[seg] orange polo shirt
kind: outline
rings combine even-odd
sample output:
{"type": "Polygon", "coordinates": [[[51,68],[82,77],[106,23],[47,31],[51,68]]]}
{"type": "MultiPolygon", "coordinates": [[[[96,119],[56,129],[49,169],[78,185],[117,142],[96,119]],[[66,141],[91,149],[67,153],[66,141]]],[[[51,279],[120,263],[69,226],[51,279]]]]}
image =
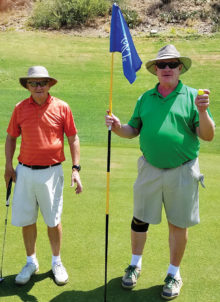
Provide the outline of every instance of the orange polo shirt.
{"type": "Polygon", "coordinates": [[[34,102],[32,96],[26,99],[17,104],[13,112],[7,131],[12,137],[17,137],[21,135],[21,140],[20,153],[17,159],[24,164],[31,165],[51,165],[65,160],[64,151],[64,132],[67,137],[75,135],[77,132],[71,110],[68,104],[52,96],[48,95],[46,102],[41,106],[34,102]]]}

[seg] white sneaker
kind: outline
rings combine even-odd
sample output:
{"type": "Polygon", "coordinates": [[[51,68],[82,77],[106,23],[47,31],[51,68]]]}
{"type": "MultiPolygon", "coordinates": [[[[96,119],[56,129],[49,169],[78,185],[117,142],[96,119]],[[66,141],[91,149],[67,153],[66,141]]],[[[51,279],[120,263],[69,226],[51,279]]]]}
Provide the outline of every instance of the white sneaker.
{"type": "Polygon", "coordinates": [[[24,285],[25,284],[30,280],[31,276],[35,274],[35,273],[39,271],[39,266],[37,262],[37,264],[31,263],[27,263],[22,269],[20,273],[16,276],[15,281],[16,284],[24,285]]]}
{"type": "Polygon", "coordinates": [[[166,299],[167,300],[171,300],[179,296],[181,288],[183,284],[182,279],[180,278],[176,278],[169,274],[168,274],[164,280],[165,284],[163,288],[163,290],[161,294],[162,298],[166,299]]]}
{"type": "Polygon", "coordinates": [[[57,263],[59,264],[54,264],[52,267],[52,271],[54,275],[56,284],[61,285],[63,285],[67,283],[68,281],[68,275],[66,270],[62,263],[57,263]]]}

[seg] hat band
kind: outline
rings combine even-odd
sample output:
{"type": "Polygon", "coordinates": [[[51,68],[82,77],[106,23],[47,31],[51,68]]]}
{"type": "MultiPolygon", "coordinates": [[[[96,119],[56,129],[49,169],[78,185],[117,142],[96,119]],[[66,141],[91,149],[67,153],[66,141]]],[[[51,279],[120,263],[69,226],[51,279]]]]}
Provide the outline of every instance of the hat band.
{"type": "Polygon", "coordinates": [[[173,54],[165,54],[167,55],[163,55],[155,59],[158,60],[164,58],[179,58],[181,57],[173,54]]]}
{"type": "Polygon", "coordinates": [[[47,78],[51,78],[47,75],[41,74],[31,74],[30,76],[29,74],[27,78],[40,78],[38,77],[47,78]]]}

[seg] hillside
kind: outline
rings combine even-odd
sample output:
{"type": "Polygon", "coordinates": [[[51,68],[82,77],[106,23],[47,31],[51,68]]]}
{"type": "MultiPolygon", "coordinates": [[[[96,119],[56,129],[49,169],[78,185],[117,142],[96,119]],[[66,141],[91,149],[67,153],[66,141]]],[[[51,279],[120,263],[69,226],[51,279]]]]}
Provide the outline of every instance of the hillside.
{"type": "MultiPolygon", "coordinates": [[[[131,30],[133,35],[148,35],[152,32],[157,32],[161,34],[176,34],[180,33],[185,34],[209,34],[213,32],[219,31],[220,17],[220,4],[218,0],[186,0],[182,1],[176,0],[124,0],[122,8],[128,11],[128,15],[130,14],[131,18],[135,18],[135,22],[136,26],[131,30]],[[135,12],[135,17],[132,16],[133,12],[135,12]]],[[[34,1],[28,0],[0,0],[0,31],[13,30],[26,30],[28,27],[28,19],[31,15],[34,1]]],[[[105,17],[101,17],[94,20],[90,20],[86,26],[79,27],[74,29],[68,30],[62,29],[63,32],[76,35],[97,36],[108,36],[110,25],[110,16],[108,15],[105,17]]]]}

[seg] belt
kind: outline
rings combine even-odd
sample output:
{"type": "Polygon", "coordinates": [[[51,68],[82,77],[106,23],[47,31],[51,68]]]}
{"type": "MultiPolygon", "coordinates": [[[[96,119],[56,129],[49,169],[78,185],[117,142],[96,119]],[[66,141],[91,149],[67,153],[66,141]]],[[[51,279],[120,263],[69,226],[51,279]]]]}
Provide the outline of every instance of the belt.
{"type": "Polygon", "coordinates": [[[186,164],[192,160],[187,160],[187,161],[183,163],[179,166],[172,168],[162,168],[162,170],[169,170],[177,168],[186,164]]]}
{"type": "Polygon", "coordinates": [[[52,165],[43,166],[37,165],[27,165],[20,162],[19,163],[20,165],[30,168],[33,170],[46,169],[50,167],[52,167],[60,165],[62,163],[56,163],[52,165]]]}

